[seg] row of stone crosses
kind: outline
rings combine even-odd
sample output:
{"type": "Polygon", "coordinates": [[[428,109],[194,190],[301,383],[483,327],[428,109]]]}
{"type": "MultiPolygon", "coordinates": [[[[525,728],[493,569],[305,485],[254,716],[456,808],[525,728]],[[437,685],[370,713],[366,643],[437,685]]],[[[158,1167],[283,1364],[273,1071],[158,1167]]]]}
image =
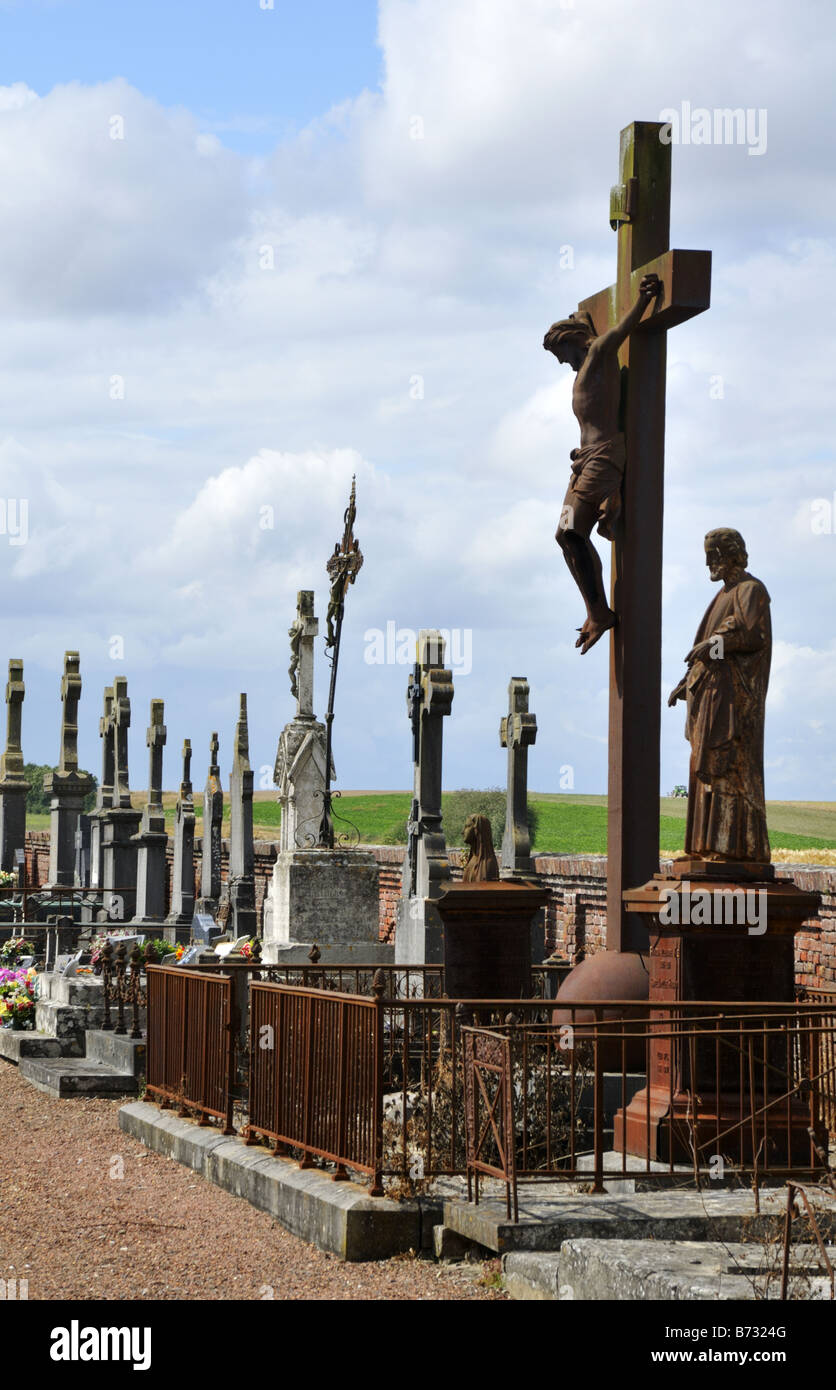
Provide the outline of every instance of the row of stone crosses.
{"type": "MultiPolygon", "coordinates": [[[[183,741],[181,779],[175,813],[171,907],[167,914],[167,837],[163,800],[164,701],[152,699],[146,736],[149,758],[147,801],[141,812],[132,805],[128,764],[128,733],[132,715],[126,677],[120,676],[105,688],[100,730],[103,769],[90,816],[81,814],[94,779],[78,765],[78,707],[82,689],[78,652],[66,652],[61,686],[62,714],[59,764],[43,780],[51,805],[48,891],[88,889],[82,904],[82,922],[106,919],[144,927],[189,928],[197,911],[224,915],[235,937],[256,933],[253,824],[253,773],[249,762],[247,696],[241,693],[230,780],[230,844],[227,882],[221,882],[223,796],[217,731],[211,734],[209,767],[204,790],[203,835],[199,896],[195,891],[195,821],[190,739],[183,741]]],[[[408,709],[412,725],[414,788],[403,889],[404,899],[436,899],[449,875],[441,811],[442,719],[450,712],[453,695],[452,672],[444,666],[444,642],[440,632],[423,630],[408,691],[408,709]]],[[[324,729],[313,712],[313,643],[318,630],[311,591],[300,591],[291,639],[290,683],[297,711],[280,736],[275,775],[282,808],[281,849],[288,852],[315,843],[306,829],[319,817],[324,779],[324,729]]],[[[508,751],[508,813],[501,853],[503,872],[520,875],[532,870],[527,819],[527,752],[536,737],[536,717],[528,711],[529,686],[524,677],[513,677],[509,686],[509,713],[501,721],[500,742],[508,751]]],[[[12,871],[25,844],[27,784],[22,749],[23,661],[9,661],[6,750],[0,758],[0,868],[12,871]]]]}
{"type": "MultiPolygon", "coordinates": [[[[209,770],[204,792],[204,830],[199,897],[196,902],[194,871],[195,821],[191,768],[191,740],[185,739],[182,751],[182,773],[175,815],[173,887],[170,910],[166,916],[167,840],[163,802],[163,751],[167,736],[162,699],[152,699],[146,738],[149,754],[148,794],[143,810],[133,808],[129,784],[128,744],[131,710],[126,677],[118,676],[105,690],[99,731],[102,742],[102,769],[94,807],[88,818],[82,816],[83,803],[93,787],[93,777],[78,766],[78,706],[82,688],[78,651],[65,653],[61,690],[62,712],[59,766],[44,777],[44,791],[51,799],[49,882],[45,887],[59,896],[63,890],[88,888],[90,898],[82,903],[82,920],[106,919],[147,927],[190,927],[196,908],[215,914],[222,899],[221,865],[223,802],[217,731],[211,734],[209,770]]],[[[229,920],[236,937],[256,932],[253,834],[253,773],[249,762],[247,696],[241,693],[230,782],[230,842],[227,893],[229,920]]],[[[9,661],[6,750],[0,759],[0,869],[15,870],[17,853],[25,848],[26,795],[30,788],[25,778],[21,740],[22,706],[25,692],[22,660],[9,661]]]]}

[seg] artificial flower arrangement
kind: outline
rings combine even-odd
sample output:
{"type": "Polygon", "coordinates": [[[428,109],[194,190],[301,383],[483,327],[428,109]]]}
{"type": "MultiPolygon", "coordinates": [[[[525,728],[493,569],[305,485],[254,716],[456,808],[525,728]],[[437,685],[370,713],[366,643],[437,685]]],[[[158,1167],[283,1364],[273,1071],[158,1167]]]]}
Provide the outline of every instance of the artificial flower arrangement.
{"type": "Polygon", "coordinates": [[[37,972],[34,967],[16,970],[0,967],[0,1027],[21,1029],[34,1028],[35,1014],[35,991],[37,972]]]}
{"type": "Polygon", "coordinates": [[[17,886],[17,874],[11,870],[0,870],[0,888],[5,887],[12,887],[17,886]]]}
{"type": "Polygon", "coordinates": [[[35,946],[29,941],[19,937],[13,937],[4,942],[0,948],[0,967],[14,967],[22,957],[35,955],[35,946]]]}
{"type": "Polygon", "coordinates": [[[252,958],[253,954],[254,939],[250,938],[240,949],[240,953],[244,958],[248,960],[252,958]]]}

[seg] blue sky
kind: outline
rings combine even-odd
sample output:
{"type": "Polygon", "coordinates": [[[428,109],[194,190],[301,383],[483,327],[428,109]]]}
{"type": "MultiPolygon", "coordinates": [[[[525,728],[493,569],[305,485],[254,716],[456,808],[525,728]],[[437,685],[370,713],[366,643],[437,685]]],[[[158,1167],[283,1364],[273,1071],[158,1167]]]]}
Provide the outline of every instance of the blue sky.
{"type": "Polygon", "coordinates": [[[250,153],[266,153],[279,138],[299,129],[333,105],[379,83],[382,54],[376,45],[377,4],[372,0],[274,0],[273,8],[260,8],[259,0],[123,0],[117,4],[94,0],[15,0],[0,5],[2,36],[0,74],[4,85],[23,80],[41,95],[70,80],[92,85],[120,76],[164,106],[183,106],[194,112],[206,128],[217,129],[228,147],[250,153]]]}
{"type": "MultiPolygon", "coordinates": [[[[408,787],[411,776],[406,700],[408,632],[436,626],[456,633],[453,712],[445,727],[445,786],[501,785],[506,765],[497,734],[511,675],[527,675],[540,731],[529,762],[533,789],[606,789],[607,653],[603,642],[582,659],[573,647],[580,603],[553,539],[578,428],[571,412],[571,374],[541,350],[545,328],[615,277],[615,241],[607,217],[622,125],[667,111],[742,109],[762,123],[760,144],[680,142],[673,147],[672,245],[713,250],[712,309],[669,334],[662,693],[673,688],[712,590],[704,571],[702,537],[714,525],[737,526],[749,544],[750,568],[772,593],[774,649],[766,732],[766,786],[770,798],[836,799],[835,689],[836,467],[830,412],[836,272],[836,189],[832,153],[836,32],[831,3],[705,0],[697,12],[650,0],[638,11],[619,0],[389,0],[299,4],[27,4],[0,3],[0,657],[25,660],[24,756],[41,763],[57,757],[63,650],[81,651],[80,756],[98,772],[102,686],[125,674],[132,701],[131,784],[144,785],[149,700],[166,700],[166,783],[175,786],[182,738],[192,738],[194,783],[203,784],[210,731],[218,729],[226,773],[240,692],[247,691],[256,785],[267,790],[280,730],[294,712],[285,671],[297,589],[314,589],[321,620],[327,604],[326,569],[355,472],[364,567],[348,599],[333,742],[340,787],[408,787]],[[28,508],[25,544],[8,523],[22,500],[28,508]],[[375,633],[403,634],[378,665],[375,633]]],[[[662,713],[662,790],[688,780],[682,706],[662,713]]],[[[329,672],[318,641],[315,708],[323,714],[329,672]]]]}

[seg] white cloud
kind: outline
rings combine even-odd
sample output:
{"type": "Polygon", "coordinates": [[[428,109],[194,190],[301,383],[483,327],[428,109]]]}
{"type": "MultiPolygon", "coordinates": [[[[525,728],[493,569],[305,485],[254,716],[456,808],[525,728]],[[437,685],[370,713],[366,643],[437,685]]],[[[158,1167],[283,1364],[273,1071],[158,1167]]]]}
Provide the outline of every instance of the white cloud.
{"type": "MultiPolygon", "coordinates": [[[[768,108],[769,150],[757,160],[738,147],[674,147],[673,244],[715,248],[712,310],[669,335],[664,671],[672,686],[712,590],[703,567],[702,534],[714,524],[738,525],[773,599],[776,654],[766,733],[770,785],[788,795],[833,796],[836,768],[827,751],[835,537],[808,529],[810,500],[833,496],[836,480],[829,417],[834,184],[828,147],[833,101],[828,46],[813,39],[818,6],[798,5],[789,31],[777,6],[705,4],[695,16],[651,0],[638,22],[617,0],[381,0],[382,90],[343,103],[265,159],[249,160],[223,148],[223,125],[165,108],[121,81],[34,94],[22,82],[0,90],[0,173],[6,197],[0,232],[0,391],[6,404],[0,454],[1,495],[29,498],[30,542],[5,554],[4,649],[33,663],[27,695],[32,756],[48,756],[63,647],[79,645],[86,684],[82,745],[94,761],[100,685],[113,676],[106,640],[123,633],[140,749],[146,696],[165,695],[171,737],[192,736],[199,756],[209,729],[247,684],[257,762],[269,761],[291,705],[285,681],[287,631],[298,588],[313,587],[324,620],[327,557],[338,535],[352,470],[358,472],[358,524],[367,564],[350,596],[335,729],[342,784],[407,785],[410,776],[404,669],[365,665],[360,636],[370,626],[455,626],[473,629],[473,673],[460,679],[446,742],[449,785],[501,779],[495,733],[510,674],[527,673],[540,726],[531,783],[546,790],[569,761],[578,791],[604,787],[607,677],[604,645],[581,659],[572,647],[581,605],[553,539],[577,430],[570,406],[571,376],[541,349],[544,328],[614,276],[616,241],[606,221],[620,126],[680,103],[768,108]],[[112,115],[124,117],[124,140],[110,139],[112,115]],[[110,399],[114,374],[124,378],[124,399],[110,399]],[[42,698],[47,735],[30,715],[42,698]],[[560,247],[569,245],[575,269],[560,267],[560,247]],[[264,506],[274,507],[274,529],[259,525],[264,506]]],[[[684,781],[688,755],[678,714],[663,719],[663,785],[684,781]]]]}

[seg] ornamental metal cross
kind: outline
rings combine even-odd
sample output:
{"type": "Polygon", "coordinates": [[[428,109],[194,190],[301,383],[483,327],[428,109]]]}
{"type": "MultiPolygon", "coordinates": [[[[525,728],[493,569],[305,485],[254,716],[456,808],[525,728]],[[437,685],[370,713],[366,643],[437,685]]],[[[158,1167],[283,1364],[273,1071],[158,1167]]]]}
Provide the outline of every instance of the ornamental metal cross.
{"type": "Polygon", "coordinates": [[[655,273],[663,288],[618,352],[623,381],[622,422],[626,447],[622,511],[613,539],[610,602],[618,618],[610,636],[607,924],[607,949],[626,951],[646,948],[646,931],[624,912],[622,893],[649,880],[659,869],[662,555],[666,357],[666,330],[710,307],[711,252],[669,249],[671,150],[668,127],[654,122],[633,122],[620,133],[620,182],[611,191],[610,222],[618,237],[616,284],[581,302],[578,308],[590,315],[598,334],[621,320],[635,301],[642,277],[655,273]]]}
{"type": "Polygon", "coordinates": [[[364,561],[358,540],[354,538],[353,527],[356,514],[356,482],[353,476],[349,504],[344,514],[344,530],[341,544],[337,543],[325,566],[331,582],[327,616],[326,651],[331,651],[331,670],[328,705],[325,717],[326,729],[325,782],[323,793],[323,810],[317,847],[333,849],[335,844],[331,807],[332,730],[336,681],[345,598],[348,587],[354,583],[364,561]]]}

